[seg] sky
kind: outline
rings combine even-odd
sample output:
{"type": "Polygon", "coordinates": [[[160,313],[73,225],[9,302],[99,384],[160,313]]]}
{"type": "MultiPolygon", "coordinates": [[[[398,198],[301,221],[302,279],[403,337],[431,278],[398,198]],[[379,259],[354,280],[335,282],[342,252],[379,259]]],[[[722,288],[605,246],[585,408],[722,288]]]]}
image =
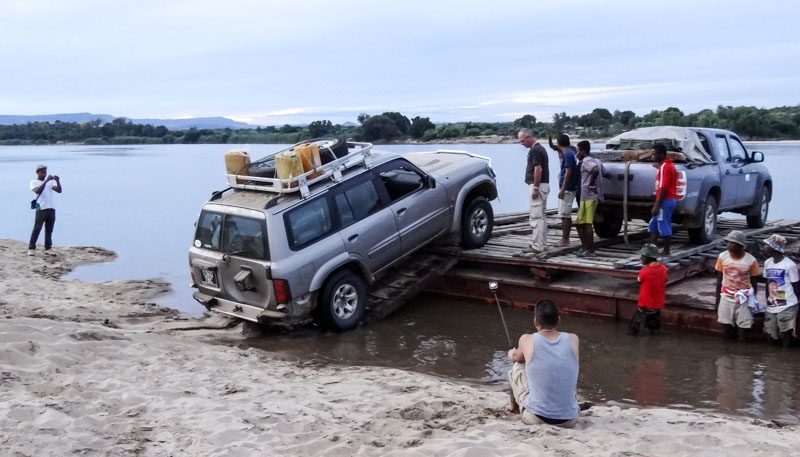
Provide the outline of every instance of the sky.
{"type": "Polygon", "coordinates": [[[359,113],[374,115],[389,111],[430,118],[434,122],[511,121],[528,113],[548,122],[554,113],[583,114],[597,107],[633,111],[640,115],[674,106],[688,113],[723,105],[783,106],[800,104],[800,1],[709,1],[465,0],[307,0],[135,0],[0,0],[0,114],[21,115],[87,112],[135,118],[179,118],[221,116],[258,125],[300,124],[326,119],[334,123],[355,122],[359,113]]]}

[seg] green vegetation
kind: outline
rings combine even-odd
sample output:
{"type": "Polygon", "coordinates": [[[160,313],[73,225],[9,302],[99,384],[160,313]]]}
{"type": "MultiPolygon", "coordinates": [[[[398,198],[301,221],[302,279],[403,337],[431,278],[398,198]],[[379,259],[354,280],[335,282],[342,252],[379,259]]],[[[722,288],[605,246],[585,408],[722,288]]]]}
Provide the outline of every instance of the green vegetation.
{"type": "Polygon", "coordinates": [[[387,142],[452,140],[464,137],[494,135],[513,137],[520,128],[530,128],[540,137],[557,132],[564,132],[584,138],[610,137],[624,131],[639,127],[669,125],[721,128],[735,131],[745,139],[800,139],[800,105],[765,109],[745,106],[720,106],[715,110],[707,109],[687,115],[675,107],[638,116],[632,111],[611,111],[598,107],[588,114],[570,115],[563,112],[554,115],[551,122],[541,122],[528,113],[512,122],[489,123],[479,122],[445,123],[435,124],[427,117],[417,116],[410,120],[400,112],[388,112],[378,115],[362,114],[358,116],[360,127],[335,124],[328,120],[317,120],[304,127],[291,125],[262,127],[251,129],[192,129],[181,131],[171,131],[163,126],[134,124],[121,117],[103,125],[99,119],[88,123],[36,122],[20,125],[0,125],[0,145],[43,145],[63,143],[80,143],[90,145],[230,143],[234,144],[295,143],[306,139],[324,137],[346,137],[375,142],[387,142]]]}

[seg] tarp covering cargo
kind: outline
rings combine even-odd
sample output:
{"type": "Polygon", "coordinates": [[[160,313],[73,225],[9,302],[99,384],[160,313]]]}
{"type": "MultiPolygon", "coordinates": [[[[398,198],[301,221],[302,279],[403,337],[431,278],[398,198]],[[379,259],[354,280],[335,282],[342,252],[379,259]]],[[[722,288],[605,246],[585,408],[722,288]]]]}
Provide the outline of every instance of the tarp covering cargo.
{"type": "Polygon", "coordinates": [[[683,153],[686,158],[687,162],[702,163],[712,163],[713,159],[702,143],[696,132],[686,127],[666,126],[640,128],[620,134],[609,140],[606,145],[606,149],[651,149],[655,143],[663,143],[668,149],[677,150],[683,153]]]}

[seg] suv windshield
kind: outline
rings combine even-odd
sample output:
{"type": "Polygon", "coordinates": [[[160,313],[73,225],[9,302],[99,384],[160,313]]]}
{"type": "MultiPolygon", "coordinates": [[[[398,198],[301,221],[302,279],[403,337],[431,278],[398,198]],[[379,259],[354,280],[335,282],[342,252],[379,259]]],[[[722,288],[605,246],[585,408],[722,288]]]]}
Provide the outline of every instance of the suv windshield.
{"type": "Polygon", "coordinates": [[[257,259],[266,259],[265,231],[263,221],[257,219],[234,215],[228,215],[207,211],[202,211],[197,225],[196,238],[194,243],[196,247],[218,251],[228,254],[257,259]]]}

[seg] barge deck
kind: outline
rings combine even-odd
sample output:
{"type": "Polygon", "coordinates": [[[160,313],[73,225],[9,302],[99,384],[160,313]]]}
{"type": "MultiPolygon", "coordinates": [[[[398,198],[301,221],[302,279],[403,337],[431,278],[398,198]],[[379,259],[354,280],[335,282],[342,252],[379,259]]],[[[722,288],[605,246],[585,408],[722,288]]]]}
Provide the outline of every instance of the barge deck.
{"type": "MultiPolygon", "coordinates": [[[[496,296],[504,305],[528,309],[541,299],[553,299],[566,314],[579,314],[614,320],[629,320],[636,309],[638,294],[637,274],[641,264],[638,252],[647,235],[644,222],[629,222],[627,240],[621,236],[596,242],[596,257],[584,258],[574,255],[581,245],[573,229],[569,246],[550,249],[546,254],[528,258],[518,255],[528,244],[530,233],[527,212],[496,216],[493,236],[483,248],[460,251],[457,264],[446,273],[429,283],[426,293],[463,299],[478,299],[493,303],[495,298],[487,286],[488,281],[498,281],[501,287],[496,296]]],[[[722,328],[716,323],[714,266],[717,256],[726,248],[723,237],[733,229],[746,232],[750,245],[747,249],[763,262],[759,248],[759,242],[774,232],[787,238],[787,252],[791,258],[800,243],[800,220],[776,220],[759,229],[749,229],[743,219],[719,219],[717,237],[713,242],[699,246],[691,244],[685,231],[676,231],[672,241],[672,255],[662,260],[669,267],[666,308],[662,313],[662,322],[666,325],[686,330],[707,333],[720,333],[722,328]]],[[[548,212],[548,244],[555,247],[560,240],[560,220],[554,212],[548,212]]],[[[453,251],[440,251],[450,255],[453,251]]]]}

